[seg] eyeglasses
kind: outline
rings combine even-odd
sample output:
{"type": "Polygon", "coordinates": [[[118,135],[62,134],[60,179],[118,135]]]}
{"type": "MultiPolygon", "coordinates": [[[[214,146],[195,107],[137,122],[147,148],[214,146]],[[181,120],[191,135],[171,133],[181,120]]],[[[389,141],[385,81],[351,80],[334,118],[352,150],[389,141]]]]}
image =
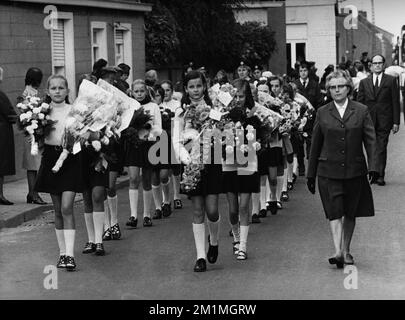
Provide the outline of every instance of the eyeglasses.
{"type": "Polygon", "coordinates": [[[342,85],[330,86],[329,89],[332,89],[336,91],[337,89],[342,90],[348,85],[346,84],[344,85],[342,85]]]}
{"type": "Polygon", "coordinates": [[[385,63],[383,62],[372,62],[372,65],[382,65],[385,63]]]}

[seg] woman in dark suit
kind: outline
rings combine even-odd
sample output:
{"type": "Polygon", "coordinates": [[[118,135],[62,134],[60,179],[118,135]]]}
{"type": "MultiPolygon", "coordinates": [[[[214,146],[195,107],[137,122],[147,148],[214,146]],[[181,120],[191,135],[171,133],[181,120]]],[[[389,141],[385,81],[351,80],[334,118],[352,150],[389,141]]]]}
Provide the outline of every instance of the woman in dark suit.
{"type": "MultiPolygon", "coordinates": [[[[0,90],[0,205],[12,205],[13,203],[9,201],[5,198],[3,194],[3,190],[4,176],[9,175],[15,175],[15,160],[14,139],[14,135],[13,131],[12,124],[16,123],[16,113],[10,101],[6,95],[0,90]]],[[[0,67],[0,84],[2,81],[3,71],[0,67]]]]}
{"type": "Polygon", "coordinates": [[[307,185],[310,192],[315,194],[315,177],[318,176],[319,190],[326,217],[329,219],[335,248],[335,255],[328,259],[330,264],[336,264],[338,268],[343,268],[344,264],[353,264],[354,260],[350,252],[350,245],[357,217],[363,217],[374,216],[374,210],[373,199],[370,184],[367,178],[369,172],[370,182],[374,183],[377,177],[376,150],[376,136],[373,124],[367,107],[357,102],[351,101],[348,97],[353,89],[351,78],[344,72],[337,71],[330,74],[326,80],[326,88],[333,101],[318,109],[312,137],[312,143],[309,160],[307,178],[307,185]],[[363,151],[363,144],[367,153],[367,164],[363,151]]]}

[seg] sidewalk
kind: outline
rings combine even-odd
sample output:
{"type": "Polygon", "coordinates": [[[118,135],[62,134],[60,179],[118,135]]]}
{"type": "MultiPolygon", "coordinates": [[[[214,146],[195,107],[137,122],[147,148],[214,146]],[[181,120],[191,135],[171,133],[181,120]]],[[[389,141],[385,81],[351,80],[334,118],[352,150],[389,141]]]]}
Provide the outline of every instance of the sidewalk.
{"type": "MultiPolygon", "coordinates": [[[[26,196],[28,192],[28,185],[26,179],[17,180],[17,181],[9,182],[4,184],[4,194],[7,199],[14,203],[14,205],[8,206],[0,205],[0,229],[5,228],[10,228],[15,227],[25,222],[33,219],[45,212],[53,210],[51,198],[49,194],[40,194],[43,200],[49,204],[45,205],[26,204],[26,196]]],[[[118,178],[117,185],[117,189],[121,188],[128,185],[128,176],[122,176],[118,178]]],[[[82,194],[77,194],[75,200],[76,203],[82,201],[82,194]]]]}

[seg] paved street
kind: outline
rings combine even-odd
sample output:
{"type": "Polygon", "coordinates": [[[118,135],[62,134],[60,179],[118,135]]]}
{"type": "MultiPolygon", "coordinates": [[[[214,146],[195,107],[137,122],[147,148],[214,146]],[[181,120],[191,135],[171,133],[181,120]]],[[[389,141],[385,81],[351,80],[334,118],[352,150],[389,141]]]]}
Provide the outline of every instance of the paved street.
{"type": "Polygon", "coordinates": [[[403,165],[405,150],[405,129],[402,125],[399,135],[391,136],[386,187],[373,186],[376,211],[376,217],[359,219],[354,236],[352,250],[358,272],[358,290],[346,290],[343,281],[349,275],[327,264],[327,257],[334,252],[328,224],[323,213],[318,193],[314,196],[306,191],[304,178],[299,179],[289,201],[279,215],[267,217],[258,225],[251,225],[248,246],[248,261],[237,261],[233,255],[228,224],[226,198],[221,196],[220,209],[222,216],[219,259],[215,265],[209,265],[206,273],[194,273],[195,250],[191,226],[191,203],[184,198],[185,208],[175,211],[172,217],[154,223],[153,228],[125,229],[125,223],[129,214],[128,196],[126,188],[119,191],[120,224],[123,232],[123,240],[105,243],[107,255],[103,257],[81,254],[81,250],[87,239],[81,205],[76,207],[77,234],[76,243],[76,255],[78,270],[72,273],[58,271],[58,290],[46,290],[43,285],[45,265],[56,264],[58,256],[57,244],[51,214],[12,229],[3,229],[0,233],[0,299],[231,299],[405,299],[405,207],[402,202],[405,189],[405,169],[403,165]]]}

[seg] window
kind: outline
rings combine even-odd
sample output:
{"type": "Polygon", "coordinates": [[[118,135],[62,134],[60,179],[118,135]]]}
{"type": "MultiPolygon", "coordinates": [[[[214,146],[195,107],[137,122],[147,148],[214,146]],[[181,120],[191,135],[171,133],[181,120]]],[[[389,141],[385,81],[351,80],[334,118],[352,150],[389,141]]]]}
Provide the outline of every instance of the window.
{"type": "Polygon", "coordinates": [[[104,22],[91,22],[92,52],[92,64],[93,64],[98,60],[102,58],[108,61],[107,40],[106,23],[104,22]]]}
{"type": "Polygon", "coordinates": [[[133,64],[132,53],[133,50],[132,45],[132,26],[128,23],[124,23],[116,22],[114,25],[114,37],[115,59],[115,65],[122,63],[128,64],[131,68],[129,77],[127,81],[130,83],[132,82],[132,73],[134,68],[133,64]]]}
{"type": "Polygon", "coordinates": [[[73,14],[66,12],[58,12],[57,28],[51,30],[51,42],[52,64],[52,73],[64,75],[67,78],[70,90],[69,98],[72,102],[75,97],[75,62],[74,41],[74,37],[73,14]]]}

